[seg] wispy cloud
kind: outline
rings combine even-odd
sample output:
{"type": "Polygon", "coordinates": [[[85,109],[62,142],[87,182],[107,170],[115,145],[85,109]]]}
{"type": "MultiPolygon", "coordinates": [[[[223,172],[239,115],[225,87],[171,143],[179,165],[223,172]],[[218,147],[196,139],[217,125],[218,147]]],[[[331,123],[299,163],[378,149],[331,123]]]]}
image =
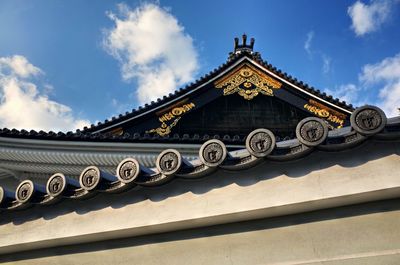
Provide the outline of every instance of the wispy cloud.
{"type": "Polygon", "coordinates": [[[322,62],[323,60],[323,65],[322,70],[324,74],[328,74],[330,72],[331,68],[331,61],[332,59],[328,56],[325,54],[321,54],[322,62]]]}
{"type": "Polygon", "coordinates": [[[314,37],[314,31],[309,31],[307,34],[305,43],[304,44],[304,48],[306,52],[310,55],[311,55],[311,47],[312,41],[314,37]]]}
{"type": "Polygon", "coordinates": [[[312,47],[312,43],[314,39],[315,35],[314,31],[309,31],[306,36],[306,39],[303,46],[308,55],[310,60],[313,60],[313,54],[317,55],[317,57],[321,59],[322,63],[322,73],[326,75],[331,71],[331,64],[332,60],[330,56],[329,56],[325,53],[319,50],[312,47]]]}
{"type": "Polygon", "coordinates": [[[351,27],[354,31],[357,36],[362,36],[368,33],[378,30],[384,22],[388,19],[392,6],[397,0],[372,0],[369,4],[365,4],[360,1],[355,2],[354,4],[349,7],[347,11],[349,16],[351,17],[352,23],[351,27]]]}
{"type": "Polygon", "coordinates": [[[135,92],[140,103],[145,103],[167,94],[173,91],[183,84],[193,80],[198,67],[197,52],[193,44],[193,40],[184,30],[183,26],[180,25],[177,19],[166,10],[154,4],[144,4],[134,9],[130,9],[126,4],[122,4],[118,5],[119,12],[116,14],[111,12],[107,14],[115,24],[113,28],[106,31],[104,45],[107,51],[120,62],[122,76],[124,80],[129,81],[136,80],[138,84],[138,88],[135,92]]]}
{"type": "Polygon", "coordinates": [[[10,57],[0,57],[0,126],[10,128],[44,130],[70,130],[83,127],[85,125],[89,124],[89,121],[78,119],[74,116],[71,109],[67,106],[49,99],[47,92],[49,91],[50,86],[46,85],[41,93],[35,83],[36,79],[44,74],[42,70],[31,64],[25,57],[18,55],[10,57]]]}

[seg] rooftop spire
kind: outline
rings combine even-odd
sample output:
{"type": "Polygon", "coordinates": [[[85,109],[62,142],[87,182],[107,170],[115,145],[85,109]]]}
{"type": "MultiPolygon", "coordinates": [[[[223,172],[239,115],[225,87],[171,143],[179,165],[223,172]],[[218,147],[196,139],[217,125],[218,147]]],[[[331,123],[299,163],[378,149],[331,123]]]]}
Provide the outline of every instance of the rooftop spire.
{"type": "Polygon", "coordinates": [[[248,46],[247,41],[247,36],[248,35],[244,34],[242,36],[242,44],[239,44],[239,38],[236,37],[234,40],[234,52],[235,54],[243,51],[252,52],[253,50],[255,39],[253,38],[250,39],[250,43],[248,46]]]}
{"type": "Polygon", "coordinates": [[[239,54],[243,52],[246,52],[253,55],[258,55],[258,53],[254,53],[253,50],[255,39],[253,38],[250,39],[250,43],[248,45],[247,40],[247,36],[248,35],[244,34],[242,36],[242,41],[241,45],[239,42],[239,38],[238,37],[234,38],[234,51],[229,53],[229,59],[231,59],[234,55],[239,54]]]}

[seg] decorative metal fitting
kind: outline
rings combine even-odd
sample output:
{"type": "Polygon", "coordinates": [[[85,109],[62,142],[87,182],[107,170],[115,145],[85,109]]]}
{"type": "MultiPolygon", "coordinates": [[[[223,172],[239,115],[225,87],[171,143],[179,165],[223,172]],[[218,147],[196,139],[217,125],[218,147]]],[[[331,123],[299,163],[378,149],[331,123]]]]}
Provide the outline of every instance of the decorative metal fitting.
{"type": "Polygon", "coordinates": [[[62,194],[64,191],[67,185],[65,176],[61,173],[56,173],[50,177],[46,184],[46,190],[49,195],[53,197],[56,197],[62,194]]]}
{"type": "Polygon", "coordinates": [[[34,192],[34,183],[30,180],[23,180],[18,186],[16,190],[16,200],[21,203],[25,203],[29,201],[32,197],[34,192]]]}
{"type": "Polygon", "coordinates": [[[138,177],[140,170],[140,166],[137,160],[132,158],[127,158],[122,161],[119,164],[116,171],[117,178],[123,183],[127,184],[133,181],[138,177]]]}
{"type": "Polygon", "coordinates": [[[227,150],[225,145],[222,141],[215,139],[211,139],[203,144],[200,149],[199,153],[199,157],[200,159],[203,163],[204,164],[209,167],[216,167],[221,164],[223,163],[223,162],[226,158],[227,154],[227,150]]]}
{"type": "Polygon", "coordinates": [[[79,178],[79,182],[81,187],[86,190],[92,190],[96,188],[99,185],[100,181],[100,171],[97,167],[93,166],[89,166],[83,170],[79,178]]]}
{"type": "Polygon", "coordinates": [[[387,118],[384,112],[378,107],[369,105],[365,105],[356,109],[352,114],[350,118],[351,125],[354,130],[363,135],[369,136],[377,133],[383,130],[387,122],[387,118]]]}
{"type": "Polygon", "coordinates": [[[246,147],[250,154],[254,156],[259,158],[264,157],[271,153],[273,150],[275,146],[276,140],[274,135],[270,130],[266,129],[256,129],[249,134],[246,139],[246,147]]]}
{"type": "Polygon", "coordinates": [[[182,164],[182,159],[181,155],[177,150],[173,149],[167,149],[162,152],[158,157],[156,162],[156,166],[159,172],[165,175],[172,175],[176,173],[180,168],[182,164]]]}
{"type": "Polygon", "coordinates": [[[326,123],[322,119],[314,117],[310,117],[304,119],[299,122],[296,128],[296,136],[299,141],[303,144],[307,146],[313,147],[318,145],[324,142],[328,135],[328,127],[326,123]]]}

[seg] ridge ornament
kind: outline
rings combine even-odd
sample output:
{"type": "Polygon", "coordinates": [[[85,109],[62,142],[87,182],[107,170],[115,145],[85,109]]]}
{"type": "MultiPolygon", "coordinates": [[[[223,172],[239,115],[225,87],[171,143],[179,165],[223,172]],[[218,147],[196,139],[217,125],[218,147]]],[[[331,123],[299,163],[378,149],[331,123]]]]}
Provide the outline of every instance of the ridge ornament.
{"type": "Polygon", "coordinates": [[[209,167],[216,167],[221,164],[226,159],[227,155],[227,150],[225,144],[221,141],[216,139],[212,139],[204,143],[201,147],[199,151],[199,155],[200,159],[203,163],[204,164],[209,167]]]}
{"type": "Polygon", "coordinates": [[[180,168],[182,164],[182,159],[181,155],[177,150],[173,149],[167,149],[162,152],[158,157],[156,162],[156,166],[159,172],[163,174],[168,176],[170,175],[174,175],[180,168]]]}
{"type": "Polygon", "coordinates": [[[296,136],[299,141],[303,144],[307,146],[313,147],[318,145],[325,141],[328,135],[328,127],[326,123],[322,119],[314,117],[310,117],[304,119],[299,122],[296,128],[296,136]]]}
{"type": "Polygon", "coordinates": [[[282,84],[274,79],[258,70],[254,67],[247,64],[243,64],[239,69],[235,71],[227,77],[223,79],[216,82],[215,87],[220,89],[223,88],[223,95],[225,96],[237,93],[245,99],[250,100],[257,96],[259,93],[269,96],[273,96],[273,90],[281,88],[282,84]]]}
{"type": "Polygon", "coordinates": [[[91,190],[95,189],[98,185],[100,181],[100,172],[98,168],[93,166],[89,166],[91,167],[87,167],[84,171],[83,170],[79,178],[80,184],[83,189],[87,190],[91,190]]]}
{"type": "Polygon", "coordinates": [[[127,184],[135,180],[138,176],[140,172],[140,166],[137,160],[132,158],[127,158],[122,161],[119,164],[116,171],[117,178],[123,183],[127,184]]]}
{"type": "Polygon", "coordinates": [[[271,153],[273,150],[275,146],[276,140],[274,135],[270,130],[266,129],[256,129],[249,134],[246,139],[246,147],[250,154],[258,158],[264,157],[271,153]]]}
{"type": "Polygon", "coordinates": [[[48,194],[53,197],[56,197],[62,194],[66,187],[66,180],[64,175],[60,173],[56,173],[50,177],[46,185],[46,189],[48,194]]]}
{"type": "Polygon", "coordinates": [[[24,203],[28,201],[32,198],[34,191],[34,185],[32,181],[30,180],[25,180],[19,184],[16,190],[16,200],[21,203],[24,203]]]}
{"type": "Polygon", "coordinates": [[[369,136],[378,133],[383,130],[387,122],[387,118],[384,112],[378,107],[369,105],[366,105],[356,109],[352,114],[350,118],[351,125],[354,129],[354,130],[363,135],[369,136]]]}

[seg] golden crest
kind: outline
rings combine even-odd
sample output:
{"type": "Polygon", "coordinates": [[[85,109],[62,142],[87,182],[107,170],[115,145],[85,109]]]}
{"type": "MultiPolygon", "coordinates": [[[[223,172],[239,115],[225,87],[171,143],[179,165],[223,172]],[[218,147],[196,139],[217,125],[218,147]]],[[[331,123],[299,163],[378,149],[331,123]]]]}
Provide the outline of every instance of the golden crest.
{"type": "Polygon", "coordinates": [[[269,96],[273,96],[273,90],[281,88],[282,84],[274,79],[258,70],[254,67],[248,64],[242,64],[238,69],[231,74],[215,83],[215,88],[223,88],[223,92],[224,96],[233,94],[237,93],[241,96],[247,100],[251,100],[260,93],[269,96]]]}
{"type": "Polygon", "coordinates": [[[313,114],[330,122],[337,124],[336,128],[342,128],[345,122],[347,116],[344,114],[334,110],[314,100],[309,99],[311,100],[307,103],[302,107],[308,111],[313,114]]]}
{"type": "Polygon", "coordinates": [[[171,129],[178,123],[181,118],[181,116],[195,107],[195,103],[188,103],[186,104],[182,104],[174,107],[168,111],[161,113],[158,119],[161,123],[160,127],[156,128],[146,131],[146,133],[155,133],[161,136],[165,136],[171,133],[171,129]]]}
{"type": "Polygon", "coordinates": [[[123,131],[122,127],[119,127],[115,129],[114,128],[111,132],[110,130],[110,133],[115,136],[119,136],[123,135],[124,131],[123,131]]]}

